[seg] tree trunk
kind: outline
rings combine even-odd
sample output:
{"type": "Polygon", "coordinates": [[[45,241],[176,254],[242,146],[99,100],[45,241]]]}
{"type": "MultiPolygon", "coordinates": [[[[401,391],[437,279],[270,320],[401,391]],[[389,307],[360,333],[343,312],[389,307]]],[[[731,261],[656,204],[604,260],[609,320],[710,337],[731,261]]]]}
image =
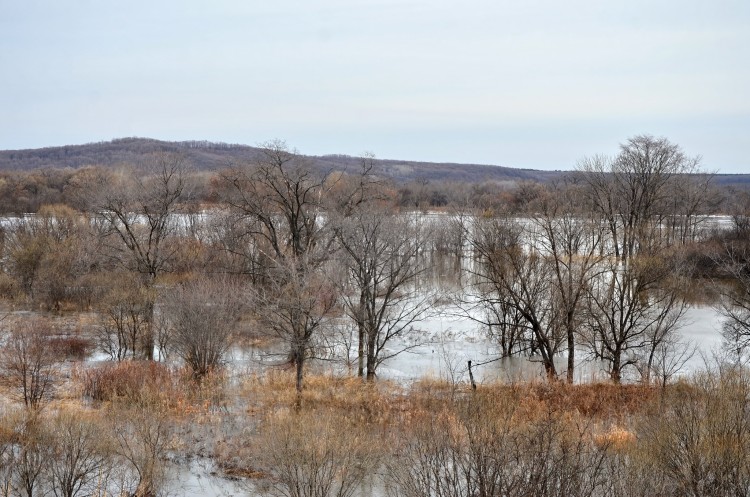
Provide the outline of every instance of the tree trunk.
{"type": "Polygon", "coordinates": [[[152,361],[154,358],[154,346],[155,342],[154,337],[154,309],[155,305],[152,298],[151,300],[150,296],[146,305],[144,334],[142,337],[141,345],[143,357],[147,360],[152,361]]]}
{"type": "Polygon", "coordinates": [[[612,369],[610,375],[611,380],[616,384],[621,384],[621,352],[618,347],[613,355],[612,364],[612,369]]]}
{"type": "Polygon", "coordinates": [[[569,323],[567,330],[567,344],[568,352],[567,369],[567,373],[566,378],[568,383],[572,384],[574,381],[575,357],[575,344],[574,333],[571,325],[569,323]]]}
{"type": "Polygon", "coordinates": [[[300,395],[302,391],[303,387],[303,377],[304,357],[304,353],[297,355],[295,360],[296,366],[296,390],[298,395],[300,395]]]}
{"type": "Polygon", "coordinates": [[[366,377],[367,381],[373,381],[375,377],[377,365],[376,350],[376,345],[377,335],[371,329],[368,337],[367,358],[367,375],[366,377]]]}
{"type": "Polygon", "coordinates": [[[366,340],[364,322],[359,322],[358,325],[358,377],[362,377],[364,375],[365,359],[365,338],[366,340]]]}

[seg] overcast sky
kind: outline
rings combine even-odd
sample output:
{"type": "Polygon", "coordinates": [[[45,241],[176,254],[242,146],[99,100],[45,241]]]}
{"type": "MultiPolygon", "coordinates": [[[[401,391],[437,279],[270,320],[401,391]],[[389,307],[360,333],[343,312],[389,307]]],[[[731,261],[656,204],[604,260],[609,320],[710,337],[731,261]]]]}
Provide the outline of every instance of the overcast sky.
{"type": "Polygon", "coordinates": [[[91,142],[129,136],[174,140],[203,139],[251,145],[279,137],[306,154],[373,152],[379,158],[480,163],[539,169],[570,169],[585,155],[616,153],[619,144],[631,136],[645,133],[668,138],[691,155],[702,155],[705,169],[750,173],[750,1],[738,1],[472,0],[462,2],[437,0],[211,1],[0,0],[0,149],[17,149],[91,142]]]}

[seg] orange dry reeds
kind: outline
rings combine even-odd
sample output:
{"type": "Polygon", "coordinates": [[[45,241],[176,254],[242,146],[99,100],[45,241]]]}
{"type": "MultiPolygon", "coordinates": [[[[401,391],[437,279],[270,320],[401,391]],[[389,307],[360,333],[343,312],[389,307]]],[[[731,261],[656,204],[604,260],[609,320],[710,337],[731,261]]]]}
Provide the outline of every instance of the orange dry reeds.
{"type": "Polygon", "coordinates": [[[96,401],[108,401],[118,399],[138,398],[147,392],[156,394],[160,393],[167,396],[175,390],[175,376],[168,367],[160,363],[152,361],[122,361],[124,362],[106,364],[95,368],[86,369],[78,372],[82,384],[84,396],[96,401]]]}
{"type": "Polygon", "coordinates": [[[300,395],[295,390],[293,371],[276,371],[247,378],[243,385],[244,394],[251,400],[250,410],[265,412],[281,407],[287,407],[297,404],[305,410],[329,409],[349,414],[353,419],[369,423],[385,423],[394,411],[402,409],[405,399],[402,388],[393,383],[385,381],[368,382],[358,377],[310,374],[306,376],[304,389],[300,395]]]}
{"type": "Polygon", "coordinates": [[[95,344],[90,338],[86,338],[79,335],[67,335],[65,336],[54,336],[49,339],[49,347],[61,358],[76,360],[84,360],[91,352],[94,348],[95,344]]]}

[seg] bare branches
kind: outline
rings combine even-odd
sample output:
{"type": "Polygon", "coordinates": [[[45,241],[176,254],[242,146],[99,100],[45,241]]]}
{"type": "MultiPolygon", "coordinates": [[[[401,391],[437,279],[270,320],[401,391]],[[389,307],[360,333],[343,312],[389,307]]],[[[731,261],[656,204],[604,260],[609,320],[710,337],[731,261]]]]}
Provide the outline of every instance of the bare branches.
{"type": "Polygon", "coordinates": [[[378,365],[400,351],[385,355],[383,351],[392,340],[410,330],[414,323],[424,318],[433,300],[426,289],[416,290],[416,279],[424,270],[419,260],[419,252],[425,244],[424,228],[416,219],[371,209],[361,210],[341,220],[336,230],[338,242],[342,248],[342,261],[346,270],[342,291],[342,300],[347,313],[357,326],[359,346],[359,359],[358,372],[361,377],[366,372],[367,379],[374,379],[378,365]]]}
{"type": "Polygon", "coordinates": [[[171,332],[170,345],[191,369],[195,379],[199,381],[212,371],[221,366],[229,346],[243,307],[243,293],[241,287],[224,280],[199,279],[182,285],[175,289],[168,299],[164,309],[170,323],[171,332]]]}
{"type": "Polygon", "coordinates": [[[35,410],[41,408],[50,400],[58,371],[58,357],[50,344],[51,329],[45,321],[38,319],[14,325],[0,351],[0,379],[5,387],[9,388],[13,397],[23,403],[25,407],[35,410]]]}

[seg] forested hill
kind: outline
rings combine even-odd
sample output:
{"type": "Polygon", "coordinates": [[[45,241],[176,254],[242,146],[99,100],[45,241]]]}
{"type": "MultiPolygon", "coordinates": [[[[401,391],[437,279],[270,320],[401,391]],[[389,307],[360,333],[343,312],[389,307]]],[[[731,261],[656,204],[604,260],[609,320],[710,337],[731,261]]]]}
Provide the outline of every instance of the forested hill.
{"type": "MultiPolygon", "coordinates": [[[[105,142],[34,149],[0,151],[0,170],[28,171],[36,169],[78,167],[93,165],[111,166],[125,163],[138,164],[149,154],[164,151],[184,153],[189,158],[194,167],[200,170],[217,170],[225,167],[250,161],[259,154],[259,148],[243,145],[197,141],[169,142],[143,138],[123,138],[105,142]]],[[[525,180],[544,181],[560,176],[561,173],[486,165],[447,163],[437,163],[391,160],[374,160],[375,174],[401,181],[417,180],[475,182],[487,181],[510,182],[525,180]]],[[[321,171],[340,170],[357,170],[361,162],[360,158],[344,155],[307,156],[312,167],[321,171]]]]}
{"type": "MultiPolygon", "coordinates": [[[[27,171],[51,168],[77,168],[90,165],[113,166],[121,164],[139,164],[150,154],[157,152],[177,152],[185,154],[197,170],[219,170],[229,166],[250,162],[260,154],[259,148],[245,145],[197,141],[170,142],[144,138],[122,138],[104,142],[33,149],[0,151],[0,171],[27,171]]],[[[383,159],[373,160],[375,174],[401,182],[418,181],[442,181],[475,183],[487,181],[516,183],[524,180],[545,182],[561,177],[566,171],[547,171],[506,167],[491,165],[423,162],[383,159]]],[[[338,170],[357,171],[362,161],[357,156],[335,155],[306,156],[312,168],[324,172],[338,170]]],[[[715,177],[716,184],[750,187],[750,174],[720,174],[715,177]]],[[[572,168],[572,164],[561,167],[572,168]]]]}

